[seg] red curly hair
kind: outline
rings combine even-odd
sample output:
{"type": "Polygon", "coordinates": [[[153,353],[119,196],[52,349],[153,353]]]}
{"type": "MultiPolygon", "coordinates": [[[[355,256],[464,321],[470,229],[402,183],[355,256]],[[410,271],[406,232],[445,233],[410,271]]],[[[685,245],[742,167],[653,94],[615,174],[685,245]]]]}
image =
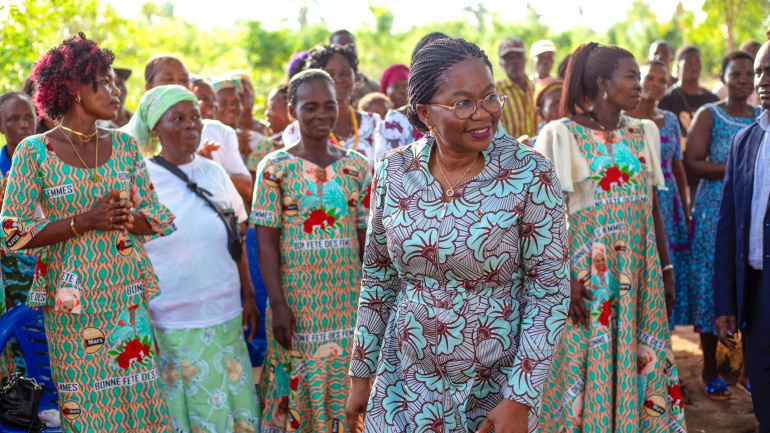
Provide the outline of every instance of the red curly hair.
{"type": "Polygon", "coordinates": [[[111,67],[114,60],[114,55],[109,49],[100,49],[94,41],[87,39],[83,32],[79,32],[77,36],[73,36],[65,40],[59,45],[52,48],[35,63],[32,70],[31,77],[35,87],[34,103],[40,112],[45,112],[49,118],[54,120],[59,119],[68,111],[82,84],[91,84],[95,93],[97,89],[97,76],[105,74],[111,67]]]}

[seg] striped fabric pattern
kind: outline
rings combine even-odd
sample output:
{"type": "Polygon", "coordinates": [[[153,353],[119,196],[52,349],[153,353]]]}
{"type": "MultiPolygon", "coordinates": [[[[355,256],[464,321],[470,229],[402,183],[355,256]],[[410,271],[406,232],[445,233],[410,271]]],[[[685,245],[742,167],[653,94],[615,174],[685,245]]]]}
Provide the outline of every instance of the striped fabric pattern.
{"type": "Polygon", "coordinates": [[[498,91],[506,95],[507,99],[504,108],[501,120],[506,131],[514,138],[518,138],[524,135],[535,137],[537,133],[538,123],[538,117],[535,109],[533,95],[533,83],[527,78],[527,86],[524,90],[507,77],[495,84],[498,91]]]}

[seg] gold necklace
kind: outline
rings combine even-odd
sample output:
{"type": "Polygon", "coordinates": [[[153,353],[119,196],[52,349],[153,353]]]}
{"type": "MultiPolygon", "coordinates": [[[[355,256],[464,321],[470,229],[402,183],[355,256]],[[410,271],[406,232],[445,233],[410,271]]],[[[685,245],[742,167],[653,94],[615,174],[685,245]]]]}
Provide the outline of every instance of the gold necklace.
{"type": "Polygon", "coordinates": [[[472,162],[465,171],[459,180],[452,186],[451,183],[448,179],[441,165],[438,155],[438,148],[436,151],[436,160],[440,170],[445,180],[450,186],[449,189],[445,193],[448,197],[453,197],[455,193],[455,187],[460,184],[460,183],[464,178],[475,163],[478,157],[478,153],[472,162]]]}
{"type": "MultiPolygon", "coordinates": [[[[356,150],[359,141],[358,124],[355,112],[352,106],[349,106],[349,110],[351,114],[351,121],[355,136],[355,141],[352,150],[356,150]]],[[[332,141],[336,146],[340,147],[340,141],[336,135],[333,132],[329,134],[332,141]]],[[[349,138],[354,134],[352,134],[342,140],[344,142],[349,138]]]]}
{"type": "MultiPolygon", "coordinates": [[[[91,180],[95,183],[100,181],[101,177],[96,171],[98,167],[98,148],[99,144],[97,138],[96,144],[96,148],[95,155],[96,153],[94,168],[94,173],[92,173],[91,180]]],[[[74,151],[81,162],[86,169],[90,169],[82,158],[71,140],[67,134],[63,133],[65,137],[71,145],[74,151]]]]}
{"type": "Polygon", "coordinates": [[[79,132],[60,124],[60,128],[71,133],[76,135],[79,140],[83,143],[86,143],[96,136],[98,132],[98,129],[93,132],[95,133],[90,134],[86,134],[79,132]]]}

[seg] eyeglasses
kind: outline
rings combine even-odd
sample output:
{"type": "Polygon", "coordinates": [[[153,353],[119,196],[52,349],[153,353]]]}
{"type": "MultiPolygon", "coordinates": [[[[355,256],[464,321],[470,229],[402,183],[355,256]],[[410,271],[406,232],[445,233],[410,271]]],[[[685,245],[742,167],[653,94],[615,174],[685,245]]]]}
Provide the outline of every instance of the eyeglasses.
{"type": "Polygon", "coordinates": [[[485,109],[490,114],[496,114],[502,110],[506,99],[505,95],[501,93],[493,93],[488,95],[482,100],[478,100],[467,98],[457,101],[453,106],[449,106],[440,104],[426,104],[453,110],[455,115],[461,120],[466,120],[470,118],[475,114],[480,103],[481,107],[485,109]]]}

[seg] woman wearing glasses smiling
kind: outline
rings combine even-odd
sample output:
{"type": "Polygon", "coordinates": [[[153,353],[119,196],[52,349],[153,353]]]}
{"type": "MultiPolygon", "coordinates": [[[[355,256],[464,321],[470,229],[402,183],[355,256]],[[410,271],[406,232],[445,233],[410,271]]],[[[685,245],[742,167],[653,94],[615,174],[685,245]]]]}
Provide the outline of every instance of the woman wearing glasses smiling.
{"type": "Polygon", "coordinates": [[[568,307],[568,248],[561,190],[551,162],[502,132],[496,133],[505,98],[495,90],[491,64],[484,52],[471,42],[447,38],[430,43],[415,56],[409,78],[409,122],[430,137],[385,153],[377,168],[372,186],[371,214],[350,372],[352,383],[346,415],[351,431],[357,431],[360,415],[364,416],[363,432],[423,431],[521,433],[536,430],[541,392],[555,348],[559,343],[568,307]],[[376,377],[375,388],[370,390],[370,379],[376,377]]]}

